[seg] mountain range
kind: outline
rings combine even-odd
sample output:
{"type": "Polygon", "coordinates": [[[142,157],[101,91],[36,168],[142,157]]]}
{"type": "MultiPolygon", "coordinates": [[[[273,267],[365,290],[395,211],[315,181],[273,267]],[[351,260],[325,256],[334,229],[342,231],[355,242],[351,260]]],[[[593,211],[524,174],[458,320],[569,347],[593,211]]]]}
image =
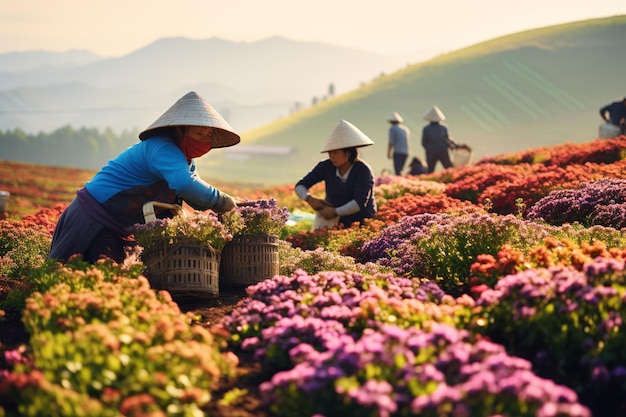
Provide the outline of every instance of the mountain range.
{"type": "Polygon", "coordinates": [[[237,130],[245,131],[289,114],[294,109],[305,107],[329,95],[329,89],[336,93],[349,91],[383,73],[396,70],[409,62],[422,59],[430,54],[427,48],[417,52],[387,55],[315,42],[300,42],[274,36],[257,42],[233,42],[217,38],[194,40],[183,38],[167,38],[158,40],[138,50],[120,57],[102,57],[89,52],[73,50],[63,53],[31,51],[0,54],[0,130],[19,128],[27,132],[49,131],[65,125],[103,128],[110,127],[117,131],[146,127],[181,96],[191,90],[199,91],[237,130]]]}

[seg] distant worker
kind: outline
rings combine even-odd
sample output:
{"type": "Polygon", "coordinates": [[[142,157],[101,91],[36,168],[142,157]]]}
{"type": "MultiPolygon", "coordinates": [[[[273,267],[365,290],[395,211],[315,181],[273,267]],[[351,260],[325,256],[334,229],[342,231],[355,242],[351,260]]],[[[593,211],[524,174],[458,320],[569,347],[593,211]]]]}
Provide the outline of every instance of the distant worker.
{"type": "Polygon", "coordinates": [[[312,170],[296,183],[295,190],[298,197],[308,203],[316,213],[314,228],[331,227],[338,224],[348,228],[355,222],[363,223],[365,219],[374,217],[377,209],[374,194],[374,175],[370,166],[358,157],[358,148],[375,144],[372,140],[352,124],[344,120],[340,120],[331,133],[321,152],[328,153],[328,159],[320,161],[312,170]],[[323,199],[312,196],[309,192],[310,187],[323,181],[325,185],[325,195],[323,199]]]}
{"type": "Polygon", "coordinates": [[[419,175],[423,174],[428,173],[428,170],[426,164],[420,158],[416,157],[414,157],[411,161],[411,162],[409,166],[409,175],[419,175]]]}
{"type": "Polygon", "coordinates": [[[409,154],[409,150],[410,130],[403,123],[403,118],[395,111],[392,116],[388,121],[391,125],[388,134],[388,148],[387,157],[393,160],[395,174],[400,176],[409,154]]]}
{"type": "Polygon", "coordinates": [[[626,96],[622,97],[622,98],[604,106],[600,109],[599,113],[601,117],[606,123],[600,126],[600,138],[612,138],[617,136],[626,134],[626,96]]]}
{"type": "Polygon", "coordinates": [[[471,151],[470,146],[463,144],[459,144],[450,138],[446,124],[440,123],[445,120],[445,116],[437,106],[433,106],[430,110],[423,115],[424,119],[431,122],[423,128],[421,142],[425,150],[428,173],[434,172],[437,162],[441,162],[444,168],[450,168],[454,166],[450,160],[449,149],[464,149],[471,151]]]}

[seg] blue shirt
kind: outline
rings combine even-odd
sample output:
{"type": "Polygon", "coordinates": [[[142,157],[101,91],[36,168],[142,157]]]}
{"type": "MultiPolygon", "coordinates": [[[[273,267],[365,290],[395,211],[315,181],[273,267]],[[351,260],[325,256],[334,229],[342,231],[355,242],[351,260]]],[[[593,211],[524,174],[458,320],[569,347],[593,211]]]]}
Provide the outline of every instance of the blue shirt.
{"type": "MultiPolygon", "coordinates": [[[[155,136],[132,145],[114,159],[109,161],[91,180],[86,183],[85,187],[98,202],[102,204],[117,194],[134,189],[148,188],[153,185],[162,182],[180,198],[196,210],[205,210],[211,208],[217,201],[220,194],[219,190],[202,180],[197,173],[194,161],[188,163],[184,154],[174,140],[166,136],[155,136]]],[[[149,195],[144,201],[150,201],[149,195]]]]}
{"type": "Polygon", "coordinates": [[[409,129],[405,126],[398,123],[393,123],[389,129],[389,145],[393,147],[393,153],[396,154],[409,155],[409,142],[410,134],[409,129]]]}

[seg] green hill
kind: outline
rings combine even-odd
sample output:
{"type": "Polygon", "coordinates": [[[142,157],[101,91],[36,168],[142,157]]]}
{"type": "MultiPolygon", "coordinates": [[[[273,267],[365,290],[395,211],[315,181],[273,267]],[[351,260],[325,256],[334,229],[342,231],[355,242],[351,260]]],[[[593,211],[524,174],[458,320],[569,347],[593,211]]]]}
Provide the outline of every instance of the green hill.
{"type": "Polygon", "coordinates": [[[445,113],[451,134],[457,141],[469,144],[474,150],[474,161],[485,156],[568,142],[580,143],[596,138],[600,121],[598,111],[601,106],[626,93],[623,77],[626,60],[624,49],[626,38],[626,16],[614,16],[532,30],[499,38],[446,54],[425,62],[411,65],[393,74],[383,75],[353,91],[327,100],[272,123],[242,134],[241,150],[246,150],[246,144],[257,148],[249,152],[240,152],[237,147],[212,152],[209,156],[199,160],[199,168],[204,178],[268,185],[294,183],[326,155],[319,152],[328,135],[340,118],[352,122],[375,141],[375,145],[363,149],[362,156],[379,173],[384,169],[391,169],[392,163],[386,158],[388,119],[393,111],[400,112],[412,133],[411,154],[423,157],[421,144],[422,114],[435,104],[445,113]]]}

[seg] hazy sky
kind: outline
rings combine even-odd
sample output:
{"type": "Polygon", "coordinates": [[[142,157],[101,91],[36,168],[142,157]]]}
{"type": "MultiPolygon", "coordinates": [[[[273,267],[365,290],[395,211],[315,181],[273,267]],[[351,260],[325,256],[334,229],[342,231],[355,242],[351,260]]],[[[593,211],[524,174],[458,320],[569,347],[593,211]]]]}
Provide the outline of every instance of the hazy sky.
{"type": "Polygon", "coordinates": [[[545,0],[337,0],[174,0],[1,0],[0,5],[0,53],[27,50],[65,51],[69,49],[87,49],[102,55],[120,56],[140,48],[160,38],[179,36],[195,39],[218,37],[228,40],[250,42],[273,36],[281,36],[300,41],[316,41],[380,52],[401,52],[434,47],[449,51],[503,35],[540,27],[592,18],[626,14],[626,0],[577,0],[569,1],[545,0]]]}

